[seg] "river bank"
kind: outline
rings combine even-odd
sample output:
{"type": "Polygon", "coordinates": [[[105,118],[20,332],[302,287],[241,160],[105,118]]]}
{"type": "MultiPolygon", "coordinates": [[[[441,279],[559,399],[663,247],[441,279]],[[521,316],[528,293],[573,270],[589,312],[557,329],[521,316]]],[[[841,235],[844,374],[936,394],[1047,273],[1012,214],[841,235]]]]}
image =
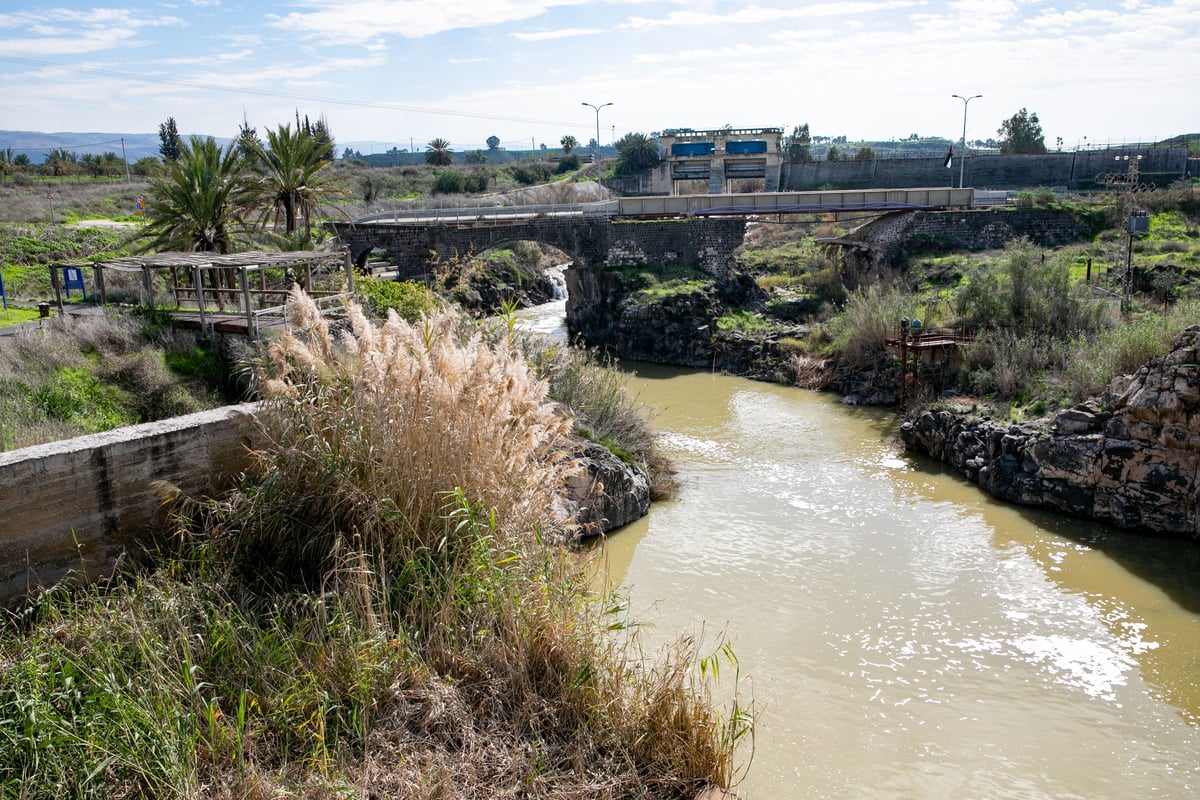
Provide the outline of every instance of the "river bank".
{"type": "Polygon", "coordinates": [[[1026,505],[1045,507],[1130,528],[1200,539],[1196,477],[1200,468],[1200,325],[1181,332],[1168,355],[1151,360],[1134,375],[1117,378],[1103,396],[1029,424],[1005,424],[950,406],[935,407],[903,425],[899,434],[907,446],[948,464],[992,496],[1026,505]]]}

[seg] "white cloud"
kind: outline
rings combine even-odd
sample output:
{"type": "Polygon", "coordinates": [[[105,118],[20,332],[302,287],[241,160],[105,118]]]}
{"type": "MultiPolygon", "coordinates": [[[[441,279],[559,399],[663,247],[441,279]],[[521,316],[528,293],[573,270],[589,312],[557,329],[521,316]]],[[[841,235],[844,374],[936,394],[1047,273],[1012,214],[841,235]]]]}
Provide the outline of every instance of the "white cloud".
{"type": "Polygon", "coordinates": [[[882,2],[840,2],[811,4],[800,7],[749,6],[724,13],[691,10],[670,12],[662,18],[632,17],[619,27],[629,29],[644,29],[671,26],[688,26],[692,27],[743,24],[760,24],[794,20],[874,14],[922,5],[921,0],[886,0],[882,2]]]}
{"type": "Polygon", "coordinates": [[[146,17],[130,9],[96,8],[80,11],[63,8],[55,8],[42,11],[0,15],[0,28],[24,32],[23,37],[0,40],[0,51],[11,56],[40,56],[90,53],[124,47],[142,46],[146,43],[140,36],[149,29],[185,25],[184,20],[174,16],[146,17]]]}
{"type": "Polygon", "coordinates": [[[282,16],[268,14],[268,24],[328,44],[356,44],[383,35],[418,38],[454,30],[492,26],[535,18],[552,8],[585,4],[588,0],[490,0],[484,3],[477,0],[443,0],[439,2],[424,0],[303,0],[297,4],[301,9],[282,16]]]}
{"type": "Polygon", "coordinates": [[[606,31],[599,28],[570,28],[557,30],[528,33],[512,33],[513,38],[522,41],[541,41],[601,34],[606,31]]]}

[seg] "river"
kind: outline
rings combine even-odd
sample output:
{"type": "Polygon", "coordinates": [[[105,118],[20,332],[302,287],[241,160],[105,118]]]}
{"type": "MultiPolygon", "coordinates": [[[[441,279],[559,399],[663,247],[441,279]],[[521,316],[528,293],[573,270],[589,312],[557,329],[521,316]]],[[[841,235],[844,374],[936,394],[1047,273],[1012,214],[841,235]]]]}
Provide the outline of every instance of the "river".
{"type": "MultiPolygon", "coordinates": [[[[660,646],[683,634],[698,636],[706,653],[727,639],[741,665],[738,689],[757,711],[753,760],[737,792],[747,800],[794,798],[1191,798],[1200,793],[1200,687],[1200,547],[998,503],[938,465],[902,452],[891,411],[843,407],[834,396],[718,375],[637,364],[629,387],[652,412],[663,445],[677,464],[682,487],[678,499],[654,504],[648,517],[607,537],[607,574],[626,596],[644,644],[660,646]]],[[[732,692],[732,670],[725,666],[719,691],[732,692]]]]}

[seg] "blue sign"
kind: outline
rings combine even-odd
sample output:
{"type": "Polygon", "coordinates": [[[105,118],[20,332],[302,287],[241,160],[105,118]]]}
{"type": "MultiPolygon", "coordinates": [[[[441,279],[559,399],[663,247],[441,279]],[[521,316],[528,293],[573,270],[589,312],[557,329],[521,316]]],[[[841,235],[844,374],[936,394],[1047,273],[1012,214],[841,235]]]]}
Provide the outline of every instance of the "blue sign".
{"type": "Polygon", "coordinates": [[[3,303],[3,310],[7,312],[7,301],[5,292],[4,288],[3,279],[2,275],[0,275],[0,299],[3,303]]]}
{"type": "Polygon", "coordinates": [[[86,292],[84,284],[82,269],[77,267],[65,267],[63,270],[63,277],[67,297],[70,298],[70,293],[73,288],[78,289],[83,295],[83,299],[86,300],[86,292]]]}

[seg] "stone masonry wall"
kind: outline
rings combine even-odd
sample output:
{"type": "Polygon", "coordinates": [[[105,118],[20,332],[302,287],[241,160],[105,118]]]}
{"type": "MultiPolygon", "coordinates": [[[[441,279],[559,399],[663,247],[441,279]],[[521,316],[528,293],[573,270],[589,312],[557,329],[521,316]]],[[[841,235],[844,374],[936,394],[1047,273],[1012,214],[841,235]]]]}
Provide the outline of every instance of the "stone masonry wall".
{"type": "Polygon", "coordinates": [[[0,453],[0,604],[10,604],[35,587],[52,585],[73,570],[93,578],[111,573],[118,559],[163,520],[161,497],[152,484],[158,480],[172,484],[190,496],[206,496],[221,488],[247,466],[255,404],[242,404],[48,444],[0,453]]]}
{"type": "Polygon", "coordinates": [[[611,220],[607,218],[551,217],[520,223],[465,225],[422,225],[377,223],[353,225],[337,223],[332,226],[351,252],[352,259],[361,266],[372,248],[380,247],[386,250],[402,271],[428,269],[436,261],[477,253],[514,241],[527,240],[542,242],[563,250],[584,268],[638,264],[658,265],[681,264],[721,274],[727,269],[733,250],[743,242],[746,222],[739,218],[700,218],[633,221],[611,220]]]}
{"type": "Polygon", "coordinates": [[[1078,240],[1085,232],[1082,224],[1068,212],[1048,209],[989,209],[973,211],[934,211],[899,212],[885,216],[864,225],[845,237],[845,242],[860,242],[870,255],[859,271],[873,271],[892,265],[908,250],[917,248],[982,250],[1000,248],[1010,242],[1025,236],[1039,246],[1056,246],[1078,240]]]}

